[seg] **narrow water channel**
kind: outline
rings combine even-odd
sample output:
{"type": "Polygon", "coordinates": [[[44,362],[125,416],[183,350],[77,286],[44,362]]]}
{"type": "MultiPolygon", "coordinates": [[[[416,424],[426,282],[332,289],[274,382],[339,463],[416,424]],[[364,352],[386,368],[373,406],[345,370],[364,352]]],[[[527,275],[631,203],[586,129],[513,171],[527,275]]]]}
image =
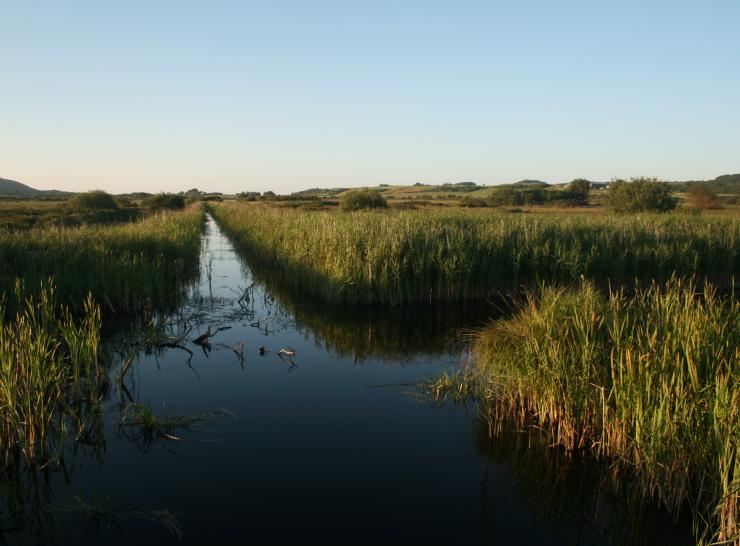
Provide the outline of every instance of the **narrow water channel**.
{"type": "Polygon", "coordinates": [[[465,360],[465,344],[454,342],[461,328],[474,327],[497,312],[493,304],[472,311],[447,309],[359,310],[326,309],[311,303],[287,301],[255,278],[210,217],[205,234],[200,281],[179,313],[166,319],[169,334],[180,339],[180,347],[161,345],[136,355],[121,382],[113,380],[102,418],[104,440],[100,445],[71,449],[63,471],[54,472],[41,489],[52,511],[32,524],[45,528],[36,535],[40,543],[79,544],[272,544],[295,543],[354,544],[682,544],[688,529],[656,511],[628,506],[625,495],[601,490],[597,471],[585,464],[575,468],[522,432],[508,432],[492,442],[473,405],[436,404],[420,395],[417,383],[465,360]],[[180,416],[196,414],[207,417],[186,428],[174,428],[163,436],[120,425],[122,411],[133,402],[149,407],[155,415],[180,416]],[[184,534],[179,537],[154,517],[153,508],[175,513],[184,534]],[[70,508],[81,500],[105,509],[80,511],[70,508]],[[209,348],[191,343],[210,328],[209,348]],[[296,352],[293,356],[279,355],[280,348],[296,352]]]}

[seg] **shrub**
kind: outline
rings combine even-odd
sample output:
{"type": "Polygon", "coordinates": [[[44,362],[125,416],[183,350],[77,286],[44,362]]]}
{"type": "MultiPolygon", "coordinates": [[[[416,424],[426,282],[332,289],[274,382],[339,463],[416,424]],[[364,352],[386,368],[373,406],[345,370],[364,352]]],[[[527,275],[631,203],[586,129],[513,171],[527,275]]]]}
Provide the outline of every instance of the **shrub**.
{"type": "Polygon", "coordinates": [[[716,209],[721,207],[720,200],[715,190],[706,184],[692,184],[688,190],[687,198],[689,203],[694,207],[698,209],[716,209]]]}
{"type": "Polygon", "coordinates": [[[84,211],[117,210],[119,207],[113,196],[102,190],[94,190],[78,194],[69,200],[69,204],[72,208],[84,211]]]}
{"type": "Polygon", "coordinates": [[[343,194],[340,199],[340,209],[344,211],[351,211],[365,209],[380,209],[389,207],[386,200],[377,190],[353,190],[343,194]]]}
{"type": "Polygon", "coordinates": [[[477,207],[487,207],[487,202],[481,198],[477,198],[469,196],[464,196],[460,201],[460,207],[470,207],[472,208],[477,207]]]}
{"type": "Polygon", "coordinates": [[[185,208],[185,199],[182,195],[163,193],[160,194],[154,195],[146,199],[144,203],[146,207],[153,211],[162,210],[177,210],[185,208]]]}
{"type": "Polygon", "coordinates": [[[590,191],[590,182],[585,179],[574,179],[568,186],[567,190],[569,196],[567,200],[570,204],[583,206],[587,204],[590,191]]]}
{"type": "Polygon", "coordinates": [[[545,203],[545,199],[546,194],[544,190],[537,188],[526,187],[522,188],[516,188],[512,186],[502,186],[494,190],[490,195],[488,199],[489,206],[510,206],[533,205],[540,205],[545,203]]]}
{"type": "Polygon", "coordinates": [[[622,180],[613,181],[608,190],[606,200],[606,206],[616,212],[642,212],[646,211],[667,212],[676,208],[677,198],[673,197],[667,184],[654,178],[632,178],[629,182],[622,180]]]}
{"type": "Polygon", "coordinates": [[[519,205],[524,204],[522,203],[519,194],[512,186],[503,186],[493,190],[488,199],[489,206],[496,206],[519,205]]]}

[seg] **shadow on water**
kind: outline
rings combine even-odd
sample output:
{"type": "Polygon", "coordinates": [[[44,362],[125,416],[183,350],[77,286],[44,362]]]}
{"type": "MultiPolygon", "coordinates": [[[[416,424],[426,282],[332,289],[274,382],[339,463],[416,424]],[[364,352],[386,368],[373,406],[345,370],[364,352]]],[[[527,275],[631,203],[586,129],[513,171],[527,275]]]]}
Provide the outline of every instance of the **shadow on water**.
{"type": "Polygon", "coordinates": [[[476,451],[483,459],[480,494],[471,506],[479,518],[482,532],[492,539],[504,532],[521,544],[539,544],[544,539],[538,536],[538,530],[545,530],[545,535],[558,536],[562,544],[632,546],[656,544],[693,545],[691,519],[684,513],[677,518],[652,504],[635,482],[624,481],[624,475],[615,473],[607,464],[594,460],[583,454],[579,457],[567,456],[562,450],[548,446],[546,435],[536,428],[516,429],[510,420],[489,412],[475,421],[472,432],[472,438],[476,451]],[[525,528],[514,527],[515,515],[511,511],[512,500],[525,506],[532,516],[531,524],[525,528]]]}
{"type": "Polygon", "coordinates": [[[110,387],[86,426],[56,462],[40,469],[3,467],[0,543],[19,544],[241,544],[246,540],[273,543],[315,541],[352,544],[405,543],[446,544],[628,544],[632,546],[680,543],[689,532],[648,505],[631,500],[624,486],[615,488],[606,469],[585,461],[570,463],[526,433],[506,431],[489,440],[488,424],[463,405],[431,403],[416,386],[422,381],[467,359],[465,333],[506,311],[506,304],[486,302],[473,305],[395,308],[322,306],[281,290],[266,271],[252,272],[210,218],[204,236],[200,278],[179,310],[129,322],[108,333],[103,353],[109,366],[110,387]]]}

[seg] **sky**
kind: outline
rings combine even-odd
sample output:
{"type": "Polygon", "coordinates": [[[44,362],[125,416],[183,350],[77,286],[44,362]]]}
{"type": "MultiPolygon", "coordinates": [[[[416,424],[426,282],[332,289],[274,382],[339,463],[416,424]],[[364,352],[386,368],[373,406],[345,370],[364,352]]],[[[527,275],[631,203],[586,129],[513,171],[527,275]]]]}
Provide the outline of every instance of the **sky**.
{"type": "Polygon", "coordinates": [[[595,180],[644,175],[669,180],[704,179],[740,171],[740,0],[559,1],[280,1],[73,1],[0,0],[0,177],[17,180],[40,189],[170,192],[195,188],[220,192],[265,191],[288,193],[306,188],[472,181],[482,184],[508,183],[527,178],[563,183],[579,176],[595,180]]]}

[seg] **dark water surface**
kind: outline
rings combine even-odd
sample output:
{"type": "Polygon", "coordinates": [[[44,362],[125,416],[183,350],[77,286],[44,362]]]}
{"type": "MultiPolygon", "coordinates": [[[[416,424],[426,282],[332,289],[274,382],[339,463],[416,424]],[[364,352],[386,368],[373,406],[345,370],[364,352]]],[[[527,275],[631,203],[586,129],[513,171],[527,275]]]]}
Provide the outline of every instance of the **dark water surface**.
{"type": "MultiPolygon", "coordinates": [[[[574,466],[527,433],[511,431],[491,442],[487,427],[472,406],[435,404],[421,395],[416,383],[466,360],[465,344],[456,342],[460,328],[474,327],[497,313],[496,306],[396,310],[323,308],[314,304],[296,304],[258,285],[213,221],[208,220],[200,283],[179,315],[168,318],[172,335],[188,334],[180,347],[139,352],[120,386],[113,381],[103,416],[104,444],[72,449],[65,458],[66,469],[45,474],[46,483],[33,485],[50,509],[21,537],[7,532],[9,543],[112,544],[261,544],[302,543],[349,544],[679,544],[686,541],[687,529],[661,513],[628,503],[629,493],[599,486],[603,472],[585,462],[574,466]],[[138,428],[118,426],[122,410],[133,401],[150,407],[155,415],[213,414],[189,428],[171,431],[180,441],[143,433],[138,428]],[[180,538],[147,512],[132,512],[139,509],[166,509],[177,516],[184,533],[180,538]],[[191,342],[210,326],[214,332],[208,352],[191,342]],[[78,511],[74,495],[99,508],[78,511]],[[296,352],[290,360],[276,354],[283,347],[296,352]]],[[[130,334],[118,334],[111,350],[124,351],[130,334]]]]}

